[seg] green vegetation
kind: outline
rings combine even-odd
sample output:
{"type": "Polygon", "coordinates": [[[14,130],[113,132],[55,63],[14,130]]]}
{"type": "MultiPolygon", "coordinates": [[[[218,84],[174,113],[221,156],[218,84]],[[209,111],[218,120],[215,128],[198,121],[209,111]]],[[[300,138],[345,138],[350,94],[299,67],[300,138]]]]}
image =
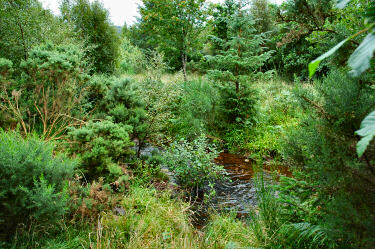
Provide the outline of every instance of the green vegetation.
{"type": "Polygon", "coordinates": [[[183,139],[178,142],[172,143],[166,152],[164,160],[166,165],[172,170],[174,171],[179,180],[182,187],[203,187],[204,184],[213,184],[215,180],[223,176],[224,169],[220,166],[216,165],[213,161],[218,155],[218,151],[215,147],[208,144],[204,134],[203,134],[190,143],[183,139]]]}
{"type": "Polygon", "coordinates": [[[226,0],[220,3],[202,0],[143,0],[139,10],[140,18],[132,26],[124,25],[121,32],[110,22],[110,13],[100,1],[77,0],[61,2],[59,17],[44,9],[38,0],[0,0],[0,248],[337,248],[375,248],[375,242],[375,121],[375,73],[374,68],[375,2],[366,0],[286,0],[279,6],[264,0],[226,0]],[[242,213],[232,209],[228,213],[210,202],[221,188],[227,188],[230,174],[214,160],[225,156],[224,151],[242,155],[240,163],[252,163],[254,168],[242,173],[251,173],[255,196],[246,216],[238,218],[242,213]]]}
{"type": "Polygon", "coordinates": [[[18,133],[0,131],[0,155],[1,161],[0,165],[1,185],[0,197],[1,201],[1,234],[9,237],[13,235],[19,225],[23,223],[25,230],[29,225],[38,226],[43,226],[47,229],[59,222],[67,210],[67,204],[68,198],[66,181],[72,177],[74,168],[78,163],[70,159],[63,155],[53,155],[53,146],[41,140],[34,135],[24,139],[18,133]]]}

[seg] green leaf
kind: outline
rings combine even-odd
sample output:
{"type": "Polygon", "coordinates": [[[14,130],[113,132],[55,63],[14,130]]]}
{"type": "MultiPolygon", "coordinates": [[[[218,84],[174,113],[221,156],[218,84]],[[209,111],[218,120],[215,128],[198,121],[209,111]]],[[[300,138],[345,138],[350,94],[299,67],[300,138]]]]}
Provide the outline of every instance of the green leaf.
{"type": "Polygon", "coordinates": [[[371,32],[365,38],[362,42],[350,57],[348,62],[350,67],[352,68],[351,74],[354,76],[359,76],[359,75],[370,67],[370,61],[372,57],[375,50],[375,33],[371,32]]]}
{"type": "Polygon", "coordinates": [[[354,133],[362,137],[360,141],[357,144],[357,153],[359,157],[361,157],[367,148],[367,147],[375,135],[375,111],[374,111],[368,115],[362,122],[360,128],[362,128],[354,133]]]}
{"type": "Polygon", "coordinates": [[[312,77],[315,73],[321,61],[330,56],[334,53],[349,40],[347,39],[345,39],[336,45],[336,46],[332,48],[327,52],[320,56],[316,59],[313,61],[309,63],[309,77],[312,78],[312,77]]]}
{"type": "Polygon", "coordinates": [[[338,0],[337,3],[337,5],[336,6],[341,9],[342,9],[351,1],[349,0],[338,0]]]}

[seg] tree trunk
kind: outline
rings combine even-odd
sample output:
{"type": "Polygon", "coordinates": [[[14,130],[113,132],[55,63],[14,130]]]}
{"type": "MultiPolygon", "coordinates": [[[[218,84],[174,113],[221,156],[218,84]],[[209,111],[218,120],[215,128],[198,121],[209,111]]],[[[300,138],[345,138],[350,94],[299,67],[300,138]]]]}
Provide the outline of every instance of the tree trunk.
{"type": "Polygon", "coordinates": [[[187,79],[186,65],[187,63],[187,56],[185,52],[183,52],[181,56],[182,62],[183,72],[184,80],[186,83],[187,79]]]}
{"type": "MultiPolygon", "coordinates": [[[[240,25],[239,29],[238,40],[238,44],[237,53],[240,59],[242,57],[241,48],[241,43],[240,43],[242,36],[242,29],[240,25]]],[[[237,75],[236,83],[235,81],[236,87],[236,93],[238,94],[240,90],[240,84],[238,79],[239,73],[240,75],[239,68],[238,64],[236,64],[235,75],[236,77],[237,75]]],[[[242,14],[241,10],[242,6],[242,0],[239,2],[238,9],[238,14],[241,18],[242,14]]]]}
{"type": "Polygon", "coordinates": [[[27,52],[26,43],[25,41],[23,28],[20,22],[18,22],[18,25],[20,30],[22,41],[24,53],[24,58],[26,62],[27,59],[27,52]]]}

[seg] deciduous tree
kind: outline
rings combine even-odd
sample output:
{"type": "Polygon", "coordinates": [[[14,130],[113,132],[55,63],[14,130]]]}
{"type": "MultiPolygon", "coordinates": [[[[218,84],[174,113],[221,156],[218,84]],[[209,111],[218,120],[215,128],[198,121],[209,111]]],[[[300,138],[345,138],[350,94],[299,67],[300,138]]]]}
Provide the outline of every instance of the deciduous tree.
{"type": "Polygon", "coordinates": [[[180,58],[185,80],[186,80],[186,69],[188,58],[188,56],[197,45],[198,37],[205,20],[205,13],[204,9],[206,0],[187,0],[183,1],[175,0],[143,0],[143,5],[145,6],[140,7],[141,19],[141,27],[144,31],[152,35],[150,42],[156,44],[156,42],[168,57],[169,51],[179,56],[180,58]]]}

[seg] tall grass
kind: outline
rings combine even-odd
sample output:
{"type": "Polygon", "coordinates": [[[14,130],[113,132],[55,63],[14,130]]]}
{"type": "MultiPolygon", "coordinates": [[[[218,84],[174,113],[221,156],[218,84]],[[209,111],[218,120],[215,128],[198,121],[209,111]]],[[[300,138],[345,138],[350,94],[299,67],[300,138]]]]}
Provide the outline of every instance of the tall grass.
{"type": "Polygon", "coordinates": [[[327,231],[324,227],[306,222],[292,222],[292,217],[285,212],[284,208],[292,208],[284,206],[284,203],[277,198],[278,193],[275,190],[274,186],[275,182],[265,181],[264,175],[261,173],[255,177],[254,182],[256,189],[257,198],[258,202],[257,209],[251,213],[249,223],[250,230],[255,240],[255,244],[259,245],[263,248],[291,248],[295,249],[316,248],[336,248],[336,244],[329,238],[327,231]]]}

